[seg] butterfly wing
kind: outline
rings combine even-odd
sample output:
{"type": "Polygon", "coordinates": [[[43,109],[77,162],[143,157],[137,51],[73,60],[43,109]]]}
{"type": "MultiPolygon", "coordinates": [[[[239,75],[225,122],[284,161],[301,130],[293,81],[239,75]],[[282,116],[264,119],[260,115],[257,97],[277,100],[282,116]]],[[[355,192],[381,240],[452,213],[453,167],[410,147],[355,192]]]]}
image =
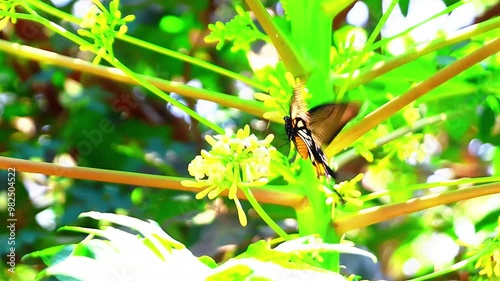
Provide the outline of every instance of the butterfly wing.
{"type": "MultiPolygon", "coordinates": [[[[316,171],[317,177],[325,176],[329,183],[335,176],[334,172],[331,170],[327,164],[327,159],[324,153],[317,143],[314,140],[310,130],[306,126],[301,126],[300,117],[299,120],[294,128],[295,132],[293,140],[297,150],[301,157],[305,159],[309,158],[313,165],[316,171]]],[[[332,190],[338,195],[340,199],[344,202],[343,197],[334,189],[332,190]]]]}
{"type": "MultiPolygon", "coordinates": [[[[325,176],[328,181],[332,180],[335,176],[334,172],[329,168],[327,159],[321,148],[322,144],[331,142],[350,119],[357,115],[359,108],[356,104],[328,104],[315,107],[309,111],[304,96],[304,85],[301,83],[294,87],[294,92],[290,104],[289,116],[284,116],[285,125],[285,129],[289,139],[293,141],[296,148],[300,156],[304,159],[310,159],[316,171],[317,177],[325,176]]],[[[334,189],[343,202],[344,201],[341,195],[334,189]]]]}
{"type": "Polygon", "coordinates": [[[309,110],[309,126],[314,139],[320,146],[324,144],[329,144],[338,134],[347,123],[358,114],[359,109],[359,105],[354,103],[341,103],[339,104],[326,104],[315,107],[309,110]]]}
{"type": "Polygon", "coordinates": [[[297,150],[303,159],[309,158],[312,162],[312,156],[314,155],[316,146],[311,132],[307,126],[304,120],[298,117],[293,120],[294,124],[294,136],[293,140],[297,150]]]}

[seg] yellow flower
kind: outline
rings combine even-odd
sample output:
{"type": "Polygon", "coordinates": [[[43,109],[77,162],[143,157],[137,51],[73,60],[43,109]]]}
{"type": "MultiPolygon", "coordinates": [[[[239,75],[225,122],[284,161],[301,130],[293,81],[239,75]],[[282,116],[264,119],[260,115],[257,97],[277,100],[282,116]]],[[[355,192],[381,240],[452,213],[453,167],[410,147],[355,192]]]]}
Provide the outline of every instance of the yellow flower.
{"type": "Polygon", "coordinates": [[[498,249],[497,249],[492,252],[488,254],[481,256],[476,263],[475,268],[479,269],[480,268],[479,274],[488,276],[488,278],[497,277],[495,278],[500,278],[500,250],[498,249]]]}
{"type": "Polygon", "coordinates": [[[253,186],[260,186],[267,183],[267,177],[270,169],[271,159],[271,155],[276,149],[270,145],[274,137],[273,135],[267,136],[264,140],[260,140],[254,135],[250,135],[250,128],[247,124],[243,129],[238,130],[234,136],[230,134],[213,136],[207,135],[205,139],[213,147],[208,151],[202,150],[200,154],[194,158],[188,166],[188,171],[190,175],[194,177],[195,181],[181,181],[184,186],[203,188],[196,196],[197,200],[206,196],[211,200],[225,190],[228,190],[228,197],[235,202],[238,212],[240,222],[243,226],[247,223],[245,214],[236,195],[238,188],[247,188],[253,186]]]}
{"type": "MultiPolygon", "coordinates": [[[[16,6],[18,5],[17,1],[7,1],[0,3],[0,11],[3,11],[11,13],[15,13],[16,11],[16,6]]],[[[0,16],[0,30],[2,30],[7,24],[10,20],[14,25],[16,22],[16,18],[12,18],[9,16],[0,16]]]]}
{"type": "MultiPolygon", "coordinates": [[[[112,54],[111,48],[116,34],[122,35],[126,33],[128,29],[126,25],[129,22],[133,21],[136,17],[133,15],[128,15],[122,18],[122,13],[118,10],[119,4],[119,0],[112,0],[109,4],[109,11],[97,0],[91,0],[94,4],[85,15],[84,15],[80,24],[81,29],[77,31],[79,35],[87,37],[93,40],[92,45],[95,49],[101,51],[98,55],[99,59],[107,51],[112,54]]],[[[82,46],[81,50],[93,50],[88,46],[82,46]]]]}
{"type": "MultiPolygon", "coordinates": [[[[356,189],[356,184],[362,180],[364,174],[361,173],[349,181],[344,181],[334,185],[334,189],[340,194],[341,194],[346,203],[350,203],[356,206],[362,206],[363,202],[357,198],[361,196],[361,192],[356,189]]],[[[327,197],[326,202],[328,204],[334,204],[339,198],[337,194],[333,191],[325,187],[324,188],[327,197]]],[[[332,212],[335,210],[335,208],[332,208],[332,212]]],[[[332,213],[332,218],[334,214],[332,213]]]]}

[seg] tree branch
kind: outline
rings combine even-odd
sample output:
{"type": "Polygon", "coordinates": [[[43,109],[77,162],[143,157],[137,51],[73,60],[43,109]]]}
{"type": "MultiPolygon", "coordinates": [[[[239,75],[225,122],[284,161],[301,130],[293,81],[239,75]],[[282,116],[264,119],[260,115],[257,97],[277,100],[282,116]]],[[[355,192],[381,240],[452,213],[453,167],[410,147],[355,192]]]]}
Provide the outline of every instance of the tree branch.
{"type": "MultiPolygon", "coordinates": [[[[83,167],[66,167],[51,163],[41,162],[5,157],[0,156],[0,169],[6,170],[10,168],[15,168],[18,172],[38,173],[48,175],[53,175],[77,179],[106,182],[130,185],[143,186],[166,189],[177,190],[192,192],[198,192],[202,189],[182,186],[181,180],[191,180],[191,178],[172,177],[137,173],[108,170],[83,167]]],[[[268,203],[277,205],[288,206],[296,208],[300,207],[305,199],[303,196],[289,192],[276,191],[281,187],[272,187],[268,185],[267,189],[259,188],[253,188],[252,192],[257,200],[262,203],[268,203]]],[[[246,200],[244,193],[238,189],[237,198],[246,200]]],[[[224,192],[220,194],[227,197],[227,192],[224,192]]]]}
{"type": "Polygon", "coordinates": [[[344,233],[348,231],[391,219],[403,215],[412,213],[433,207],[482,196],[500,193],[500,181],[494,183],[486,184],[462,189],[435,194],[428,195],[418,198],[411,199],[405,202],[373,207],[344,215],[341,214],[337,215],[337,219],[332,223],[338,233],[344,233]]]}
{"type": "Polygon", "coordinates": [[[393,99],[368,115],[358,123],[346,130],[340,133],[338,137],[329,145],[325,151],[328,157],[335,155],[344,148],[351,144],[360,137],[373,128],[393,115],[398,111],[409,104],[462,72],[492,55],[500,51],[500,38],[496,38],[480,48],[466,56],[458,60],[437,72],[436,74],[424,81],[418,84],[409,90],[404,94],[393,99]]]}

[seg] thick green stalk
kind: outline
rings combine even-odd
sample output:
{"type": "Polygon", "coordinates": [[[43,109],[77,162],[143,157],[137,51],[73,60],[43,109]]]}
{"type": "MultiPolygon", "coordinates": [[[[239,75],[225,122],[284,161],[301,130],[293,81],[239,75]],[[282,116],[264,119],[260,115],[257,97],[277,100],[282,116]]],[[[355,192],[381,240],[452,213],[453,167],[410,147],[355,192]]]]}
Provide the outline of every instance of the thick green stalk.
{"type": "Polygon", "coordinates": [[[316,0],[312,1],[307,1],[297,1],[290,5],[291,30],[292,32],[291,37],[293,43],[301,56],[309,63],[311,72],[310,78],[307,82],[308,89],[312,94],[312,98],[308,101],[311,107],[331,101],[334,99],[331,86],[331,82],[329,78],[330,64],[330,52],[332,33],[332,18],[327,15],[321,8],[321,1],[316,0]]]}
{"type": "MultiPolygon", "coordinates": [[[[310,78],[307,82],[308,91],[313,94],[309,102],[310,107],[333,101],[332,83],[329,79],[330,65],[330,52],[332,33],[332,18],[321,9],[322,1],[318,0],[293,1],[293,5],[289,5],[289,12],[291,23],[291,38],[296,50],[309,63],[311,72],[310,78]]],[[[309,169],[309,171],[302,171],[300,180],[307,191],[308,203],[303,208],[296,210],[300,236],[315,234],[319,234],[327,243],[338,243],[340,238],[329,225],[331,221],[331,206],[326,204],[326,197],[323,191],[318,188],[318,181],[314,179],[314,172],[310,163],[306,162],[301,169],[309,169]]],[[[339,268],[339,253],[329,253],[324,255],[325,260],[320,266],[337,272],[339,268]]]]}

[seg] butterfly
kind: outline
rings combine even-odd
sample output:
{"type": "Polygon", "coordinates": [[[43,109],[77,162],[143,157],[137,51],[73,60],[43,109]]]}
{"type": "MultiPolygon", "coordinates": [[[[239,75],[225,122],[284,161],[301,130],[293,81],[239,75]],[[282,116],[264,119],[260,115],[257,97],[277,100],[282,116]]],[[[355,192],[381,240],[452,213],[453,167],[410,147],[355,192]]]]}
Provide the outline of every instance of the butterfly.
{"type": "MultiPolygon", "coordinates": [[[[330,143],[350,120],[356,116],[359,110],[359,106],[353,103],[327,104],[321,105],[308,110],[308,105],[304,98],[304,84],[300,81],[294,88],[294,92],[290,105],[289,116],[284,116],[285,126],[285,130],[289,140],[293,142],[298,153],[303,159],[309,159],[312,163],[316,171],[318,177],[325,176],[328,182],[335,178],[335,174],[328,165],[327,159],[321,147],[324,144],[330,143]]],[[[335,190],[334,190],[341,199],[343,201],[342,196],[335,190]]]]}

